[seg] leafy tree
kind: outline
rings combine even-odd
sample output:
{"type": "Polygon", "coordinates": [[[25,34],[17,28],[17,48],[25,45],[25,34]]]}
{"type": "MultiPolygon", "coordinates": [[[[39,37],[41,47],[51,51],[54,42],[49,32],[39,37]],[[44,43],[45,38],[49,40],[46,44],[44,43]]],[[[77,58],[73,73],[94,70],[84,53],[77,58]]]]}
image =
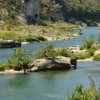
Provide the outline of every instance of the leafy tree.
{"type": "Polygon", "coordinates": [[[19,48],[15,49],[14,48],[13,54],[9,57],[8,62],[8,63],[12,69],[13,68],[15,70],[22,70],[23,69],[24,70],[24,74],[26,74],[26,70],[29,68],[29,64],[31,61],[31,57],[29,56],[27,51],[25,50],[23,50],[19,48]]]}

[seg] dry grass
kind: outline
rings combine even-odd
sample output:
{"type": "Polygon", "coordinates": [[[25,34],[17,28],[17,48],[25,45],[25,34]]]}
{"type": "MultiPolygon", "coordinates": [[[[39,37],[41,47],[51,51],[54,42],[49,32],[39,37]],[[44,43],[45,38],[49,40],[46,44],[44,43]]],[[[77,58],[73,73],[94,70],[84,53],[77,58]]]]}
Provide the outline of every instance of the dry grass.
{"type": "MultiPolygon", "coordinates": [[[[10,25],[5,25],[3,28],[2,26],[0,30],[5,31],[5,30],[15,32],[15,33],[23,36],[24,34],[24,36],[27,35],[41,36],[46,38],[48,38],[46,39],[51,38],[51,40],[62,39],[68,39],[74,37],[72,33],[71,35],[71,31],[74,27],[75,28],[80,26],[75,25],[62,22],[58,22],[54,23],[50,22],[45,22],[46,24],[46,26],[38,25],[19,25],[11,26],[13,25],[8,26],[10,25]]],[[[0,34],[1,36],[1,32],[0,34]]]]}

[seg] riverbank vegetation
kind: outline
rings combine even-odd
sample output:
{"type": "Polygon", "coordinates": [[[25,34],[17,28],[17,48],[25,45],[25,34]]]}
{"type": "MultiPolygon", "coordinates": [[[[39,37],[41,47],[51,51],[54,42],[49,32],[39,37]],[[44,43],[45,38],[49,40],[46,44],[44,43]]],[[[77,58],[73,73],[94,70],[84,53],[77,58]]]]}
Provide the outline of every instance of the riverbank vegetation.
{"type": "Polygon", "coordinates": [[[8,64],[10,69],[18,70],[22,70],[23,69],[24,70],[24,74],[26,74],[26,70],[29,69],[29,63],[32,61],[30,56],[29,55],[26,50],[22,50],[19,48],[20,49],[15,49],[13,53],[8,59],[8,64]]]}
{"type": "MultiPolygon", "coordinates": [[[[52,42],[48,42],[48,41],[44,43],[44,42],[40,44],[41,49],[36,52],[33,52],[33,56],[37,58],[37,59],[44,58],[49,58],[53,59],[58,56],[62,56],[67,57],[74,59],[81,60],[89,59],[93,61],[93,60],[98,61],[100,61],[100,48],[99,39],[97,44],[94,43],[93,37],[91,37],[82,43],[84,44],[80,46],[79,46],[64,48],[54,48],[52,42]]],[[[0,64],[0,71],[3,71],[7,69],[22,70],[23,68],[25,73],[26,73],[26,69],[29,69],[29,63],[31,63],[31,58],[32,58],[27,52],[27,51],[19,49],[15,49],[13,52],[13,53],[8,60],[8,63],[6,64],[0,64]]]]}
{"type": "Polygon", "coordinates": [[[100,100],[100,88],[99,90],[100,86],[99,88],[96,87],[94,82],[93,81],[92,79],[92,83],[91,81],[88,87],[89,88],[84,89],[84,86],[81,84],[77,85],[74,91],[72,92],[74,93],[70,93],[68,96],[69,99],[67,100],[100,100]]]}
{"type": "Polygon", "coordinates": [[[46,39],[41,36],[29,35],[24,35],[26,36],[16,33],[18,32],[13,31],[9,31],[8,30],[4,31],[0,31],[0,37],[1,41],[0,39],[1,43],[3,40],[11,40],[21,42],[34,42],[45,41],[46,39]]]}
{"type": "Polygon", "coordinates": [[[76,58],[78,60],[85,59],[89,58],[87,59],[99,61],[100,59],[100,48],[99,39],[96,45],[94,42],[94,38],[92,37],[91,37],[87,39],[84,37],[84,40],[82,45],[80,46],[71,47],[65,48],[53,48],[53,47],[52,43],[46,43],[46,44],[41,46],[41,50],[35,53],[34,53],[37,58],[42,58],[46,56],[47,57],[54,57],[52,58],[59,56],[63,56],[67,57],[76,58]]]}
{"type": "Polygon", "coordinates": [[[69,39],[75,37],[79,35],[77,32],[77,34],[73,33],[75,34],[72,34],[72,29],[75,28],[80,28],[80,26],[78,25],[70,24],[62,22],[58,22],[54,23],[50,22],[45,22],[46,25],[45,26],[41,25],[19,25],[21,24],[17,25],[13,25],[13,26],[8,23],[8,25],[1,26],[0,29],[0,39],[8,39],[15,40],[23,42],[26,41],[31,42],[29,41],[34,41],[49,40],[54,40],[69,39]]]}
{"type": "Polygon", "coordinates": [[[95,55],[93,59],[97,61],[100,61],[100,54],[96,55],[95,55]]]}
{"type": "Polygon", "coordinates": [[[75,56],[69,49],[65,48],[58,48],[58,49],[53,47],[53,46],[52,42],[46,42],[46,43],[41,45],[41,50],[37,51],[38,52],[33,52],[33,55],[37,57],[36,58],[40,59],[41,58],[47,58],[45,57],[50,58],[54,58],[58,56],[63,56],[68,57],[75,58],[75,56]]]}

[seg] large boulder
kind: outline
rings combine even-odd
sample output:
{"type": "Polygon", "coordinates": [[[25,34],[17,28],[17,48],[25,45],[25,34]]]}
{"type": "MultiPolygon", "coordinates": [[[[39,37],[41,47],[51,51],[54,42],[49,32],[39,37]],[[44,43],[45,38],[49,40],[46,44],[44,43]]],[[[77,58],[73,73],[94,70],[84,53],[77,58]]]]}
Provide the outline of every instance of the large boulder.
{"type": "Polygon", "coordinates": [[[39,59],[35,61],[33,61],[33,63],[31,65],[31,70],[29,71],[40,71],[53,70],[63,70],[76,69],[77,63],[77,61],[78,60],[69,58],[61,56],[60,57],[52,58],[45,58],[39,59]]]}

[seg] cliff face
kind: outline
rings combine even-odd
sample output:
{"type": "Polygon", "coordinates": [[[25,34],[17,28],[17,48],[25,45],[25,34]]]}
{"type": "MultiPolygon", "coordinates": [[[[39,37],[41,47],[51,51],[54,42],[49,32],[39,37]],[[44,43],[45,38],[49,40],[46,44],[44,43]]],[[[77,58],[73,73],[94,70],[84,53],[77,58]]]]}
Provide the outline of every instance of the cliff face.
{"type": "Polygon", "coordinates": [[[37,0],[26,0],[25,3],[24,8],[24,12],[26,19],[27,23],[31,24],[32,23],[38,23],[40,18],[39,15],[39,7],[40,9],[39,1],[37,0]]]}
{"type": "Polygon", "coordinates": [[[3,21],[5,22],[10,20],[11,21],[16,21],[18,22],[31,24],[34,23],[38,23],[44,20],[50,20],[54,22],[60,20],[69,21],[67,20],[73,19],[82,20],[84,21],[88,19],[95,20],[99,20],[100,22],[100,4],[99,0],[0,0],[0,24],[2,20],[3,21]]]}
{"type": "Polygon", "coordinates": [[[43,0],[25,0],[24,9],[24,13],[26,17],[26,19],[29,24],[34,23],[38,23],[42,20],[50,20],[54,21],[63,20],[63,15],[61,11],[61,8],[59,4],[55,4],[57,3],[53,0],[48,0],[50,1],[47,0],[46,2],[43,0]]]}
{"type": "Polygon", "coordinates": [[[16,21],[23,23],[27,23],[26,22],[29,24],[33,23],[37,23],[41,21],[42,20],[50,20],[54,21],[63,20],[63,15],[61,11],[61,8],[59,4],[56,4],[56,2],[52,0],[47,0],[47,2],[44,1],[46,0],[0,0],[0,20],[3,21],[13,20],[16,21]]]}
{"type": "Polygon", "coordinates": [[[0,0],[0,23],[8,22],[11,21],[9,22],[13,21],[17,21],[23,23],[27,22],[26,21],[23,13],[24,1],[25,0],[0,0]]]}

